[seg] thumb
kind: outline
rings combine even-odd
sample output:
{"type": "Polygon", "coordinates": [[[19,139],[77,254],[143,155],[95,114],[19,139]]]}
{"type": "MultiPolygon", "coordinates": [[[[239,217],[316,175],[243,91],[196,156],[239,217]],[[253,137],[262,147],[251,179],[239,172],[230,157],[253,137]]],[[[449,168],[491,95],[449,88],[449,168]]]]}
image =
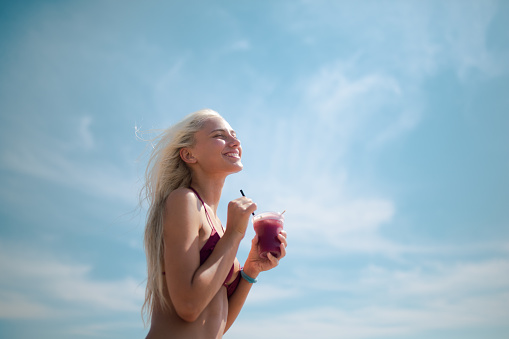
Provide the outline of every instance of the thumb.
{"type": "Polygon", "coordinates": [[[254,237],[252,240],[252,245],[257,245],[259,241],[258,235],[256,233],[254,237]]]}

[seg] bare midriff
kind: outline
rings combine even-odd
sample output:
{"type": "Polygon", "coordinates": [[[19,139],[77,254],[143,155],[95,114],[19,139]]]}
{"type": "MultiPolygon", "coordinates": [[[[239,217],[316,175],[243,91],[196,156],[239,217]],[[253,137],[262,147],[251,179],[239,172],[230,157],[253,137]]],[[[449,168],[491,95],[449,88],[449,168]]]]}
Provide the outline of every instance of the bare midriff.
{"type": "Polygon", "coordinates": [[[226,324],[228,311],[228,304],[226,288],[222,287],[201,314],[195,322],[187,322],[179,317],[172,304],[170,304],[168,309],[163,309],[158,304],[154,308],[150,330],[146,339],[168,339],[172,338],[193,339],[199,339],[222,338],[226,324]]]}

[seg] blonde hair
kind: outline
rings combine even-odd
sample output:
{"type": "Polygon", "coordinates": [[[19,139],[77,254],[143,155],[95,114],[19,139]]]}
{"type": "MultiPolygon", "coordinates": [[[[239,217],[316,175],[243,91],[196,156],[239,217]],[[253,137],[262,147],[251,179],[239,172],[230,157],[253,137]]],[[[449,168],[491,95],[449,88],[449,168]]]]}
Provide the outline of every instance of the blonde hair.
{"type": "Polygon", "coordinates": [[[190,170],[180,156],[180,149],[187,147],[191,147],[195,144],[194,134],[200,130],[208,119],[212,117],[222,117],[216,112],[209,109],[203,109],[187,116],[178,123],[164,131],[151,141],[153,149],[149,158],[145,175],[145,183],[140,194],[142,200],[146,199],[149,205],[144,237],[144,244],[147,262],[147,279],[145,299],[142,309],[142,315],[147,314],[147,323],[151,319],[155,303],[164,308],[169,307],[169,301],[164,295],[165,281],[163,273],[164,261],[163,220],[163,213],[165,201],[170,193],[180,187],[189,187],[191,182],[191,174],[190,170]]]}

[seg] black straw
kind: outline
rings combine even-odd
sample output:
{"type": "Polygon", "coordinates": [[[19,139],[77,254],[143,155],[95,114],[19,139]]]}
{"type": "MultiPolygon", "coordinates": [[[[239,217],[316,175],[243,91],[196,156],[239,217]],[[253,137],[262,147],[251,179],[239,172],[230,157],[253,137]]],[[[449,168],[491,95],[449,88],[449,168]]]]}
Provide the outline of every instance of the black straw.
{"type": "MultiPolygon", "coordinates": [[[[241,188],[240,193],[241,193],[244,198],[245,196],[245,195],[242,189],[241,188]]],[[[252,212],[252,215],[255,216],[254,212],[252,212]]]]}

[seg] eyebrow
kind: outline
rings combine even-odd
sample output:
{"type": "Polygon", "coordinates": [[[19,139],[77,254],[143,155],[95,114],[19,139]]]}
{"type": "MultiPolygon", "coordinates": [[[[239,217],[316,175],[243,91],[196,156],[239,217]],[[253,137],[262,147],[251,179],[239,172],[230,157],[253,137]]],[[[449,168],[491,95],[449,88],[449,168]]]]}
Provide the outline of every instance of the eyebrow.
{"type": "Polygon", "coordinates": [[[227,131],[229,130],[223,129],[219,128],[221,129],[216,129],[212,131],[211,131],[209,135],[217,132],[230,133],[234,136],[236,136],[236,132],[233,130],[227,131]]]}

